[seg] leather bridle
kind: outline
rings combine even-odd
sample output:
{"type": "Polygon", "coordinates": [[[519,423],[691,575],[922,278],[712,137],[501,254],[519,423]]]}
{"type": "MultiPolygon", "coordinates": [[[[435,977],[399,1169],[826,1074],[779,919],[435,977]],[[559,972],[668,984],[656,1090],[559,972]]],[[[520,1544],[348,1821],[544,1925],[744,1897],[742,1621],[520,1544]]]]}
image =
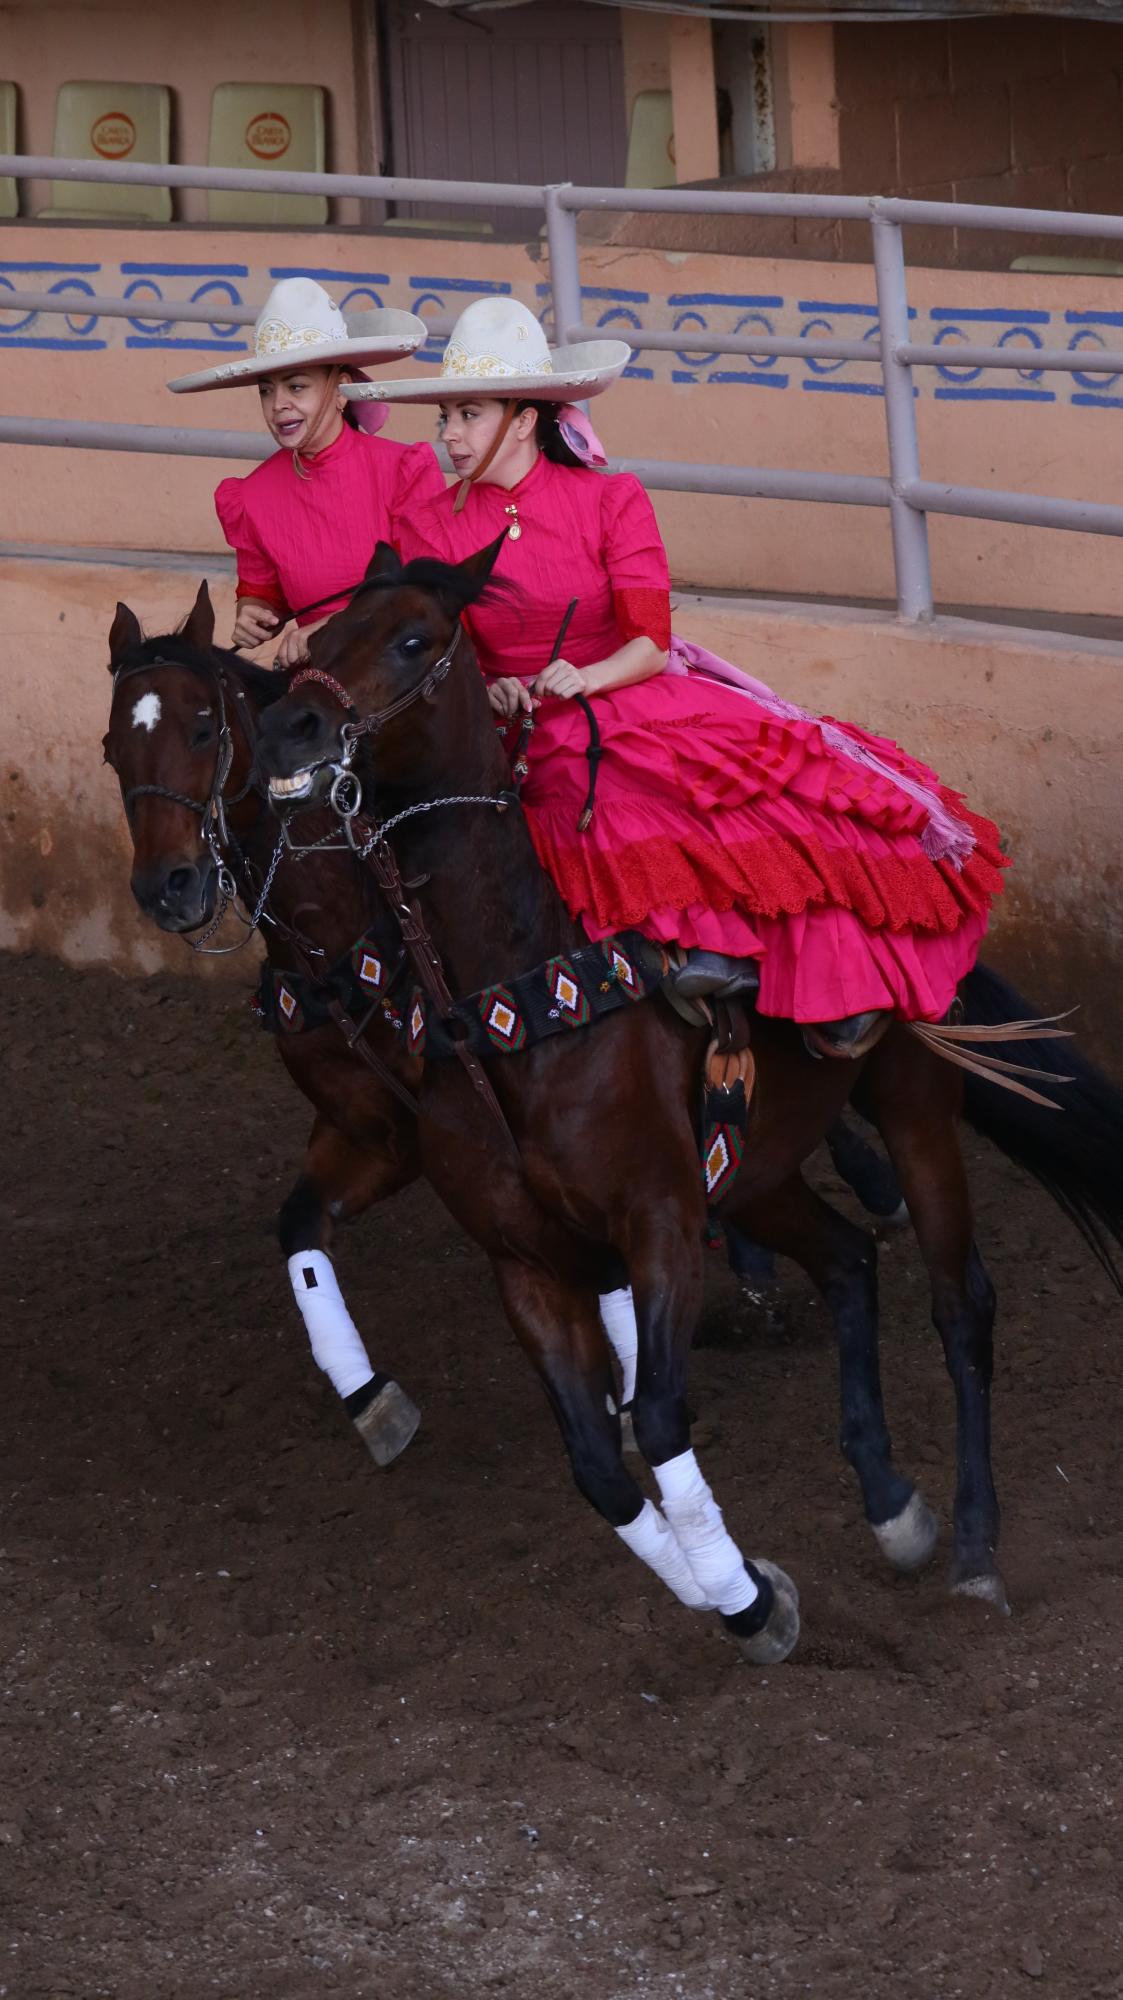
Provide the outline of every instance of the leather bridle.
{"type": "Polygon", "coordinates": [[[316,683],[324,687],[346,712],[349,717],[341,732],[344,755],[340,762],[344,768],[349,768],[355,746],[362,737],[375,734],[389,722],[420,700],[427,698],[444,680],[452,665],[464,629],[458,620],[449,644],[417,684],[397,699],[365,716],[360,716],[351,696],[338,680],[324,669],[311,667],[300,670],[289,683],[286,691],[289,695],[305,684],[316,683]]]}

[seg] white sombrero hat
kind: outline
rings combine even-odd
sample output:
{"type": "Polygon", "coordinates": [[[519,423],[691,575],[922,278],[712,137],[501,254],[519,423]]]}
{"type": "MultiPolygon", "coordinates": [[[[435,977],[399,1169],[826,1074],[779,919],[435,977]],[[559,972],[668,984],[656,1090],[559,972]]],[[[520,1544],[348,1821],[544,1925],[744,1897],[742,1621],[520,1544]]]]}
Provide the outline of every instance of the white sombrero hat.
{"type": "Polygon", "coordinates": [[[533,312],[509,296],[490,296],[471,303],[458,318],[445,350],[439,375],[418,378],[404,377],[384,381],[341,386],[348,400],[388,402],[432,403],[475,395],[507,399],[516,397],[563,403],[598,395],[615,381],[629,362],[631,349],[620,340],[595,340],[551,349],[533,312]]]}
{"type": "Polygon", "coordinates": [[[299,366],[364,366],[388,364],[412,354],[429,337],[426,325],[418,316],[404,311],[382,308],[355,314],[347,319],[325,290],[313,280],[298,277],[282,280],[273,288],[253,328],[253,354],[169,382],[169,388],[178,393],[239,385],[299,366]]]}

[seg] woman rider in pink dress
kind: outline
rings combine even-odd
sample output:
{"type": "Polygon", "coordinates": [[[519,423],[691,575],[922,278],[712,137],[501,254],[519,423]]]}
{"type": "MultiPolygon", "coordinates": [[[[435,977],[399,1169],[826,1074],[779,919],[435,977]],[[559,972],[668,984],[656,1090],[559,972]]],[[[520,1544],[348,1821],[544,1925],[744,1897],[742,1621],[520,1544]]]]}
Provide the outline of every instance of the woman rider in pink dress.
{"type": "Polygon", "coordinates": [[[224,479],[215,492],[215,506],[226,540],[236,553],[238,573],[234,645],[253,649],[276,636],[294,615],[296,624],[281,637],[275,664],[290,667],[307,657],[309,636],[345,601],[345,591],[362,577],[376,542],[388,538],[395,491],[401,477],[417,495],[445,490],[435,453],[427,444],[408,446],[376,436],[388,412],[376,405],[347,405],[341,392],[344,382],[363,381],[362,367],[391,362],[412,354],[427,337],[425,323],[414,314],[382,308],[346,319],[321,285],[302,277],[276,284],[255,324],[252,355],[175,380],[169,386],[178,393],[256,384],[265,425],[280,449],[246,477],[224,479]]]}
{"type": "Polygon", "coordinates": [[[634,476],[598,474],[603,455],[570,397],[599,394],[627,365],[628,348],[614,341],[550,352],[534,315],[509,297],[472,304],[453,329],[439,378],[397,378],[345,390],[348,400],[434,402],[460,487],[421,493],[402,479],[390,536],[404,559],[427,553],[458,562],[508,530],[494,573],[518,587],[474,605],[466,617],[496,715],[512,721],[533,704],[537,718],[523,798],[536,850],[574,916],[594,940],[628,926],[684,953],[675,984],[689,997],[759,986],[759,1011],[804,1023],[822,1053],[859,1054],[887,1016],[940,1021],[975,959],[1004,866],[996,830],[897,746],[853,726],[809,716],[739,670],[671,634],[668,563],[650,500],[634,476]],[[588,783],[588,723],[574,695],[592,698],[603,744],[592,823],[581,824],[588,783]],[[562,657],[546,665],[569,603],[577,598],[562,657]]]}

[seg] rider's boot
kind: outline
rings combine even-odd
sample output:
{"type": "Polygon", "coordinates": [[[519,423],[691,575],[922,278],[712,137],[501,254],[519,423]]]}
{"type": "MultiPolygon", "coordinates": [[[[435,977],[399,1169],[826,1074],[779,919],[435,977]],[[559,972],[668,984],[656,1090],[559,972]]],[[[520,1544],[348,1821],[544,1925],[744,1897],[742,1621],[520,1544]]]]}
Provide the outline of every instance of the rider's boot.
{"type": "Polygon", "coordinates": [[[834,1021],[803,1025],[804,1042],[812,1055],[855,1060],[869,1052],[885,1032],[892,1017],[887,1010],[869,1010],[834,1021]]]}
{"type": "Polygon", "coordinates": [[[727,999],[756,990],[759,983],[758,963],[753,959],[741,959],[709,950],[693,949],[687,952],[684,963],[670,972],[669,979],[678,997],[691,1000],[705,998],[727,999]]]}
{"type": "MultiPolygon", "coordinates": [[[[759,984],[759,970],[755,959],[740,959],[713,951],[694,949],[686,952],[684,964],[669,973],[669,981],[678,997],[690,1000],[703,998],[728,999],[755,991],[759,984]]],[[[885,1031],[891,1017],[887,1011],[869,1010],[838,1020],[804,1025],[803,1035],[810,1054],[855,1060],[869,1051],[885,1031]]]]}

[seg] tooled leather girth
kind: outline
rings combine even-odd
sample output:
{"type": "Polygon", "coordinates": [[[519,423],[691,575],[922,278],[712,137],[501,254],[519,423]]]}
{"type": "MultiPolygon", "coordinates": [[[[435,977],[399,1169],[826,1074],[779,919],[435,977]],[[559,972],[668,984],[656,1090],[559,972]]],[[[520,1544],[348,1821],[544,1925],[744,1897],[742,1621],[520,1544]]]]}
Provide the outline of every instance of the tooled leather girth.
{"type": "Polygon", "coordinates": [[[479,1055],[519,1055],[545,1039],[592,1026],[601,1018],[644,999],[659,988],[663,977],[661,958],[639,934],[626,931],[604,940],[576,947],[504,982],[489,985],[458,1000],[447,1011],[424,1003],[421,1049],[429,1059],[447,1059],[467,1046],[479,1055]]]}

